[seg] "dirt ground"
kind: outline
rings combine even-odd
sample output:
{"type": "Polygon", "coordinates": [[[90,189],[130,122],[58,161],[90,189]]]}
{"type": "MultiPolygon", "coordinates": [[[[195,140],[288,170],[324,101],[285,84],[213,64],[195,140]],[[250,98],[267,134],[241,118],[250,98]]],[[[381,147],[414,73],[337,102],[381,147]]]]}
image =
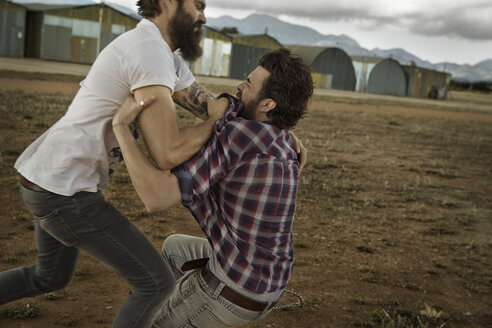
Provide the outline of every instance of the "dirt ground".
{"type": "MultiPolygon", "coordinates": [[[[478,95],[481,104],[473,103],[473,97],[461,94],[455,98],[472,103],[415,101],[402,98],[372,97],[361,99],[359,95],[317,93],[310,106],[310,112],[295,131],[309,149],[309,164],[301,174],[294,231],[295,261],[294,273],[288,287],[302,295],[305,302],[303,307],[273,312],[263,319],[244,327],[492,327],[491,283],[492,221],[492,95],[478,95]]],[[[20,199],[17,177],[12,165],[23,149],[62,115],[77,89],[77,79],[41,74],[27,75],[0,72],[0,209],[0,271],[36,263],[32,219],[20,199]]],[[[128,284],[107,267],[81,253],[73,281],[64,290],[0,306],[0,327],[109,327],[128,291],[128,284]]],[[[114,178],[105,196],[141,229],[159,249],[166,237],[173,233],[186,233],[200,236],[202,231],[182,206],[163,213],[150,215],[146,213],[122,166],[114,178]]],[[[213,92],[234,91],[233,83],[208,79],[204,82],[213,92]]],[[[181,124],[192,124],[196,122],[187,112],[177,111],[181,124]]],[[[295,302],[296,297],[284,296],[280,304],[295,302]]]]}

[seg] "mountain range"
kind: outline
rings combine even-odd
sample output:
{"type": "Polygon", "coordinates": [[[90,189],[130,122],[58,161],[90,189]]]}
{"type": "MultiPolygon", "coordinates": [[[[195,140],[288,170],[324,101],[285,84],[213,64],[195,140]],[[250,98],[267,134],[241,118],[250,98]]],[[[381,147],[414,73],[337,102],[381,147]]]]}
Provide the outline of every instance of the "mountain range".
{"type": "Polygon", "coordinates": [[[385,50],[377,48],[370,50],[361,47],[357,41],[346,35],[324,35],[315,30],[305,26],[297,25],[285,22],[271,16],[259,14],[253,14],[243,19],[238,19],[228,16],[223,16],[216,18],[207,18],[207,25],[220,30],[225,27],[236,27],[239,33],[244,34],[268,34],[284,45],[324,46],[341,48],[351,56],[361,56],[386,58],[390,57],[396,60],[403,65],[409,65],[414,64],[419,67],[431,69],[439,71],[445,71],[452,74],[452,79],[458,81],[474,82],[485,81],[492,82],[492,59],[485,60],[473,66],[469,65],[462,65],[446,62],[434,64],[428,61],[423,60],[401,48],[397,48],[385,50]]]}

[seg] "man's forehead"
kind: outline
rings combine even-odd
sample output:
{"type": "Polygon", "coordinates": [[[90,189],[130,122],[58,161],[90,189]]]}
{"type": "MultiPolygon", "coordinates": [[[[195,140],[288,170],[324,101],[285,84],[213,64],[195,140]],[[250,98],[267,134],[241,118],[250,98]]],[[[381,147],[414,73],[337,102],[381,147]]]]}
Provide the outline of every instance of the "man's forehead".
{"type": "Polygon", "coordinates": [[[251,82],[260,82],[266,78],[268,78],[270,74],[266,69],[261,66],[257,66],[255,70],[249,74],[248,78],[250,81],[251,82]]]}

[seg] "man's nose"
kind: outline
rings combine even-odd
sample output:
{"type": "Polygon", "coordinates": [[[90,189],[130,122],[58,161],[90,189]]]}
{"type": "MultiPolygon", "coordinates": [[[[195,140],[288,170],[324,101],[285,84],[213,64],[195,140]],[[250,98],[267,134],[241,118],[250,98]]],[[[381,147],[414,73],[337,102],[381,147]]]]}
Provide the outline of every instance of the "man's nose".
{"type": "Polygon", "coordinates": [[[199,16],[198,19],[202,24],[202,25],[206,24],[207,20],[204,12],[202,11],[199,16]]]}

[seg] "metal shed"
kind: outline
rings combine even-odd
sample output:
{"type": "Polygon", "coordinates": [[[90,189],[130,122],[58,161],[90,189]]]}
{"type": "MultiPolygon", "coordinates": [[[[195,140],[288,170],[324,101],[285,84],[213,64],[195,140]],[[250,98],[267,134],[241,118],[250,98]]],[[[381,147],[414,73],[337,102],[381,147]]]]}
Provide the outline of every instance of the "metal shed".
{"type": "Polygon", "coordinates": [[[13,57],[22,57],[24,54],[25,32],[25,22],[26,12],[23,7],[13,3],[4,0],[0,0],[0,56],[13,57]]]}
{"type": "Polygon", "coordinates": [[[418,98],[445,99],[447,98],[447,94],[451,78],[451,74],[413,66],[403,66],[408,78],[407,96],[418,98]]]}
{"type": "Polygon", "coordinates": [[[201,44],[203,51],[203,55],[189,66],[194,74],[201,75],[219,77],[229,77],[230,72],[232,45],[232,37],[227,35],[207,26],[202,26],[202,35],[201,44]]]}
{"type": "Polygon", "coordinates": [[[339,48],[329,47],[289,46],[292,51],[297,54],[309,64],[310,64],[313,71],[313,80],[316,86],[322,88],[328,88],[355,91],[356,80],[354,68],[351,58],[347,54],[346,52],[339,48]]]}
{"type": "Polygon", "coordinates": [[[260,35],[232,35],[232,47],[231,60],[230,77],[243,80],[257,67],[259,59],[266,53],[281,48],[282,46],[277,40],[272,37],[265,34],[260,35]]]}
{"type": "Polygon", "coordinates": [[[395,60],[390,58],[366,57],[352,56],[352,58],[357,77],[357,82],[356,91],[363,92],[400,96],[405,96],[407,88],[407,78],[402,66],[395,60]]]}
{"type": "Polygon", "coordinates": [[[52,60],[82,63],[93,63],[99,52],[110,42],[119,35],[130,29],[134,28],[138,22],[138,15],[134,16],[116,9],[115,5],[100,4],[76,6],[71,5],[29,4],[22,5],[27,9],[26,20],[26,39],[27,37],[25,56],[30,57],[52,60]]]}

